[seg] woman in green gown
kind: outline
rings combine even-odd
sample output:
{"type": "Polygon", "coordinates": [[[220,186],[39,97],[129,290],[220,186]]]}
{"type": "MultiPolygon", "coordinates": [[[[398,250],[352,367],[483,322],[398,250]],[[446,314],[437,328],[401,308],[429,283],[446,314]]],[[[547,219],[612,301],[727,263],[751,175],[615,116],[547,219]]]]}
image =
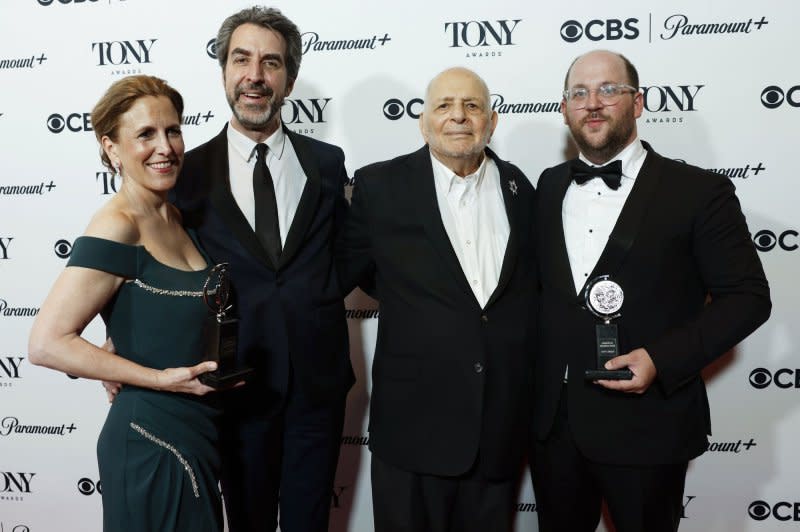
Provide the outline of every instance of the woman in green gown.
{"type": "Polygon", "coordinates": [[[181,133],[182,97],[162,80],[148,76],[130,76],[114,83],[94,108],[91,117],[105,166],[124,177],[117,193],[93,216],[84,235],[75,241],[69,263],[55,283],[42,306],[30,334],[29,361],[81,377],[121,383],[98,440],[97,451],[102,490],[104,531],[169,531],[216,532],[223,530],[218,478],[220,464],[216,421],[220,412],[211,389],[197,379],[202,373],[216,369],[216,363],[203,360],[203,325],[209,312],[201,294],[212,264],[182,226],[179,211],[169,203],[167,195],[176,182],[183,162],[184,145],[181,133]],[[90,344],[79,335],[96,314],[103,316],[115,353],[90,344]]]}

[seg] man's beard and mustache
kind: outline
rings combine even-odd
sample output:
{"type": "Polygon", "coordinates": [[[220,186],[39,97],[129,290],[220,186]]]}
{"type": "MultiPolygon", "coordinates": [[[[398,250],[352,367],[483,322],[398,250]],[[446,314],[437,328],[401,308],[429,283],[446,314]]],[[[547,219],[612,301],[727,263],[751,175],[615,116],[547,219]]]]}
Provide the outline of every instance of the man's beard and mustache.
{"type": "Polygon", "coordinates": [[[573,138],[583,155],[592,161],[607,162],[625,148],[633,133],[635,125],[635,118],[622,117],[616,122],[610,121],[608,117],[594,111],[576,124],[569,120],[568,125],[573,138]],[[591,141],[582,129],[587,121],[599,118],[607,120],[609,128],[605,136],[591,141]]]}
{"type": "Polygon", "coordinates": [[[253,84],[246,86],[237,86],[234,92],[233,99],[229,98],[228,102],[234,115],[240,124],[247,129],[252,130],[263,130],[268,126],[279,112],[284,102],[284,95],[276,96],[271,87],[262,83],[260,84],[253,84]],[[266,104],[247,103],[246,101],[240,100],[240,96],[245,93],[254,93],[267,98],[266,104]]]}

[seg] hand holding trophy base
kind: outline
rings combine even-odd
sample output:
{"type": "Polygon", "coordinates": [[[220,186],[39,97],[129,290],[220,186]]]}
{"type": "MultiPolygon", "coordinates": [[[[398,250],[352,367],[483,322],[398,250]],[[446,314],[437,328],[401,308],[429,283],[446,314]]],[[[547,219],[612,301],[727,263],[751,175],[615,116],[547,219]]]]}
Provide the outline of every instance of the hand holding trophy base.
{"type": "Polygon", "coordinates": [[[622,288],[607,275],[603,275],[596,278],[588,283],[585,292],[585,298],[586,308],[596,316],[602,319],[602,323],[596,324],[597,368],[585,371],[584,378],[591,381],[600,380],[629,380],[633,378],[633,374],[629,369],[609,370],[605,369],[605,365],[608,360],[619,356],[619,341],[617,325],[610,321],[619,317],[624,295],[622,288]]]}

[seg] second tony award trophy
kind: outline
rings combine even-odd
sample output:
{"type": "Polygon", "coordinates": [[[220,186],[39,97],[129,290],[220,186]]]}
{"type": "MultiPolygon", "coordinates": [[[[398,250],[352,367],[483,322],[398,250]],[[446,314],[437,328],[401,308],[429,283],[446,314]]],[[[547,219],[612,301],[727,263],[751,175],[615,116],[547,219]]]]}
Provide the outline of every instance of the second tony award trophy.
{"type": "Polygon", "coordinates": [[[252,368],[244,367],[238,364],[237,358],[238,336],[238,319],[226,317],[232,306],[228,304],[230,297],[230,284],[227,271],[228,263],[221,263],[213,267],[203,287],[203,299],[211,312],[208,317],[205,324],[205,355],[204,360],[212,360],[217,362],[218,366],[216,370],[202,374],[198,378],[202,383],[215,388],[225,388],[244,380],[252,372],[252,368]]]}
{"type": "Polygon", "coordinates": [[[619,317],[624,298],[623,289],[606,274],[595,278],[588,283],[585,292],[585,305],[596,316],[603,321],[596,324],[596,344],[597,368],[584,371],[586,380],[630,380],[634,375],[629,369],[611,370],[604,369],[606,362],[619,355],[619,339],[617,325],[610,321],[619,317]]]}

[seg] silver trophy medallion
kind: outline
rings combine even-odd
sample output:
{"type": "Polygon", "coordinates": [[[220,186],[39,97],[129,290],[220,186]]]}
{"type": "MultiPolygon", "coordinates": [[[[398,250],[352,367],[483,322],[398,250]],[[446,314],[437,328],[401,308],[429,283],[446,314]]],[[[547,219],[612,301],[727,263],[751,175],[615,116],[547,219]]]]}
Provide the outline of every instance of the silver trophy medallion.
{"type": "Polygon", "coordinates": [[[624,300],[624,293],[621,286],[615,282],[607,275],[603,275],[592,280],[587,287],[585,299],[587,307],[593,314],[604,319],[609,320],[619,316],[624,300]]]}

